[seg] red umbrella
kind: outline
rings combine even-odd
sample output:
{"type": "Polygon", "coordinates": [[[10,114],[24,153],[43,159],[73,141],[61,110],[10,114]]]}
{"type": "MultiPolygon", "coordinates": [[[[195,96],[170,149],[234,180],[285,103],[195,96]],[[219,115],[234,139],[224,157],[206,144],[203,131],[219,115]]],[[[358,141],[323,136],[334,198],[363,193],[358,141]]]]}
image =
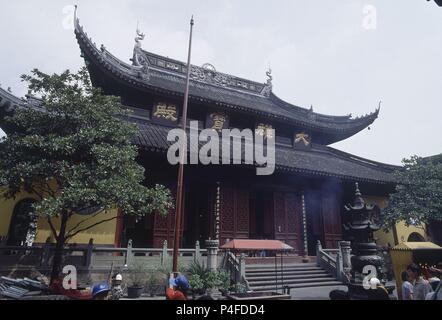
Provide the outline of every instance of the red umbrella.
{"type": "Polygon", "coordinates": [[[294,250],[294,248],[288,245],[281,241],[277,240],[261,240],[239,239],[233,239],[219,248],[226,249],[238,251],[259,251],[263,250],[268,251],[287,251],[294,250]]]}

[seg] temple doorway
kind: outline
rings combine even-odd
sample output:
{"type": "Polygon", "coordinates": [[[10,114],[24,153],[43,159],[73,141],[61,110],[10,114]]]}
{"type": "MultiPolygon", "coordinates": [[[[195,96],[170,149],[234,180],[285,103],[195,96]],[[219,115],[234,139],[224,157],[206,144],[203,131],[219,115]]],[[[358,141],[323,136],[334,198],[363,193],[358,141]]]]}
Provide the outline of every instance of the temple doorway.
{"type": "Polygon", "coordinates": [[[274,239],[274,226],[273,209],[272,211],[273,203],[273,199],[270,193],[263,190],[258,190],[251,193],[249,207],[250,212],[249,229],[250,230],[249,235],[250,239],[274,239]]]}

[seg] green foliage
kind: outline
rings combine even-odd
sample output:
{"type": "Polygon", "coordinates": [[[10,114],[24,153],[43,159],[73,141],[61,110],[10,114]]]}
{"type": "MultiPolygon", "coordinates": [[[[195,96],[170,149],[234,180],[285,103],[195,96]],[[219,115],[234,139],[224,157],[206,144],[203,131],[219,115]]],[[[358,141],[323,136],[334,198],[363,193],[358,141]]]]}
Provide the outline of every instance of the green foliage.
{"type": "Polygon", "coordinates": [[[225,271],[218,271],[219,288],[224,290],[228,290],[231,286],[230,283],[231,285],[230,273],[225,271]]]}
{"type": "MultiPolygon", "coordinates": [[[[165,279],[169,279],[170,274],[173,272],[173,261],[171,257],[169,256],[165,258],[163,264],[156,267],[156,271],[157,270],[164,275],[165,279]]],[[[178,264],[178,272],[183,274],[187,271],[187,267],[182,265],[183,264],[178,264]]]]}
{"type": "Polygon", "coordinates": [[[239,284],[235,284],[230,287],[230,290],[236,293],[245,293],[247,292],[247,288],[246,285],[245,285],[241,283],[237,283],[239,284]]]}
{"type": "Polygon", "coordinates": [[[442,161],[441,157],[428,158],[424,159],[413,155],[410,159],[403,159],[404,169],[396,172],[397,179],[401,183],[397,185],[395,193],[391,194],[386,208],[382,210],[381,217],[383,226],[387,229],[400,221],[404,221],[407,225],[419,225],[423,223],[428,223],[433,220],[442,221],[442,161]]]}
{"type": "MultiPolygon", "coordinates": [[[[67,219],[77,212],[88,210],[95,213],[99,209],[107,210],[118,207],[125,214],[142,216],[155,210],[165,215],[172,206],[170,192],[162,186],[157,185],[150,188],[143,185],[145,178],[144,168],[136,162],[138,151],[133,141],[138,129],[127,121],[128,111],[122,105],[119,98],[105,95],[91,85],[87,71],[84,67],[76,74],[66,71],[61,74],[48,75],[36,69],[29,75],[21,76],[28,84],[30,93],[41,98],[44,109],[26,108],[18,110],[5,119],[6,125],[7,137],[0,142],[0,181],[7,187],[2,195],[7,198],[15,197],[20,191],[25,190],[39,196],[34,206],[37,214],[51,222],[51,218],[67,215],[67,219]]],[[[59,239],[64,241],[93,226],[82,223],[69,230],[59,239]]],[[[55,234],[57,241],[59,235],[55,234]]]]}
{"type": "Polygon", "coordinates": [[[130,286],[135,287],[144,287],[146,284],[148,278],[149,272],[149,270],[147,266],[141,262],[137,261],[128,266],[127,273],[128,282],[130,286]]]}
{"type": "Polygon", "coordinates": [[[149,292],[153,295],[161,284],[165,284],[165,282],[162,276],[162,274],[158,267],[155,267],[148,269],[147,282],[147,287],[149,292]]]}
{"type": "Polygon", "coordinates": [[[204,289],[204,282],[198,274],[192,274],[189,278],[189,285],[191,290],[196,292],[201,291],[204,289]]]}
{"type": "Polygon", "coordinates": [[[188,274],[193,275],[197,275],[202,279],[206,279],[207,276],[210,271],[205,265],[196,261],[193,261],[188,267],[186,271],[188,274]]]}
{"type": "Polygon", "coordinates": [[[187,273],[190,274],[189,281],[190,286],[192,290],[200,291],[204,291],[212,289],[220,289],[225,290],[229,289],[230,285],[230,273],[223,271],[212,271],[206,268],[204,265],[197,262],[193,262],[188,268],[187,273]]]}

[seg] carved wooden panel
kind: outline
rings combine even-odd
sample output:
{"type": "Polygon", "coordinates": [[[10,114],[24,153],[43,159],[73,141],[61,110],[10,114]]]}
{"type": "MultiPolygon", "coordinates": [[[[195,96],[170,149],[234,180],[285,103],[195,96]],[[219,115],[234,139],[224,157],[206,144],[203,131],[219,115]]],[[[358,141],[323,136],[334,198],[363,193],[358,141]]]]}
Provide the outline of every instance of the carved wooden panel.
{"type": "Polygon", "coordinates": [[[302,215],[300,203],[300,196],[293,192],[275,192],[274,197],[275,239],[283,241],[298,250],[301,248],[300,243],[300,221],[302,215]]]}
{"type": "Polygon", "coordinates": [[[220,236],[221,244],[225,243],[227,239],[242,238],[249,238],[249,194],[248,190],[229,186],[221,186],[220,221],[220,236]]]}
{"type": "Polygon", "coordinates": [[[234,189],[229,187],[221,186],[220,195],[220,240],[221,240],[220,244],[224,244],[227,239],[233,239],[235,231],[234,222],[235,218],[234,197],[234,189]]]}
{"type": "MultiPolygon", "coordinates": [[[[169,248],[172,248],[174,244],[175,217],[175,209],[170,209],[168,213],[165,217],[157,213],[154,214],[153,223],[152,222],[153,227],[152,238],[153,236],[152,242],[154,248],[161,248],[165,240],[167,240],[167,244],[169,248]]],[[[173,198],[174,203],[176,196],[176,191],[170,188],[172,192],[173,198]]],[[[182,235],[182,229],[181,232],[182,235]]]]}
{"type": "Polygon", "coordinates": [[[339,195],[335,192],[329,191],[324,191],[322,194],[322,213],[324,229],[324,240],[326,248],[338,248],[338,241],[342,241],[342,233],[340,208],[341,204],[339,199],[339,195]]]}
{"type": "Polygon", "coordinates": [[[168,216],[164,217],[156,213],[154,218],[153,241],[153,248],[161,248],[166,239],[168,243],[168,247],[173,247],[174,236],[174,232],[175,214],[174,210],[170,210],[168,216]]]}

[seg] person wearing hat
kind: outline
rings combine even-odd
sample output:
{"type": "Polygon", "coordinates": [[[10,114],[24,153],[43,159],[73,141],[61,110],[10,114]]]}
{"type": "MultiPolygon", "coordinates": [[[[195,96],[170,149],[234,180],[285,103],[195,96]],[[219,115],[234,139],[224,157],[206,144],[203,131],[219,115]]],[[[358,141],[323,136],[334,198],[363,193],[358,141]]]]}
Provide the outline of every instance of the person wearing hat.
{"type": "Polygon", "coordinates": [[[374,277],[369,280],[370,288],[368,292],[369,296],[369,300],[389,300],[389,295],[388,291],[378,278],[374,277]]]}
{"type": "Polygon", "coordinates": [[[117,274],[113,277],[112,281],[111,296],[111,300],[118,300],[123,297],[122,281],[122,276],[121,274],[117,274]]]}
{"type": "Polygon", "coordinates": [[[173,273],[170,276],[169,282],[169,286],[166,290],[166,299],[169,300],[187,300],[187,291],[189,288],[189,283],[187,279],[184,275],[178,275],[176,278],[173,273]]]}
{"type": "Polygon", "coordinates": [[[104,282],[102,283],[100,283],[94,286],[92,290],[92,296],[93,300],[108,300],[108,295],[110,291],[110,288],[108,283],[104,282]]]}

